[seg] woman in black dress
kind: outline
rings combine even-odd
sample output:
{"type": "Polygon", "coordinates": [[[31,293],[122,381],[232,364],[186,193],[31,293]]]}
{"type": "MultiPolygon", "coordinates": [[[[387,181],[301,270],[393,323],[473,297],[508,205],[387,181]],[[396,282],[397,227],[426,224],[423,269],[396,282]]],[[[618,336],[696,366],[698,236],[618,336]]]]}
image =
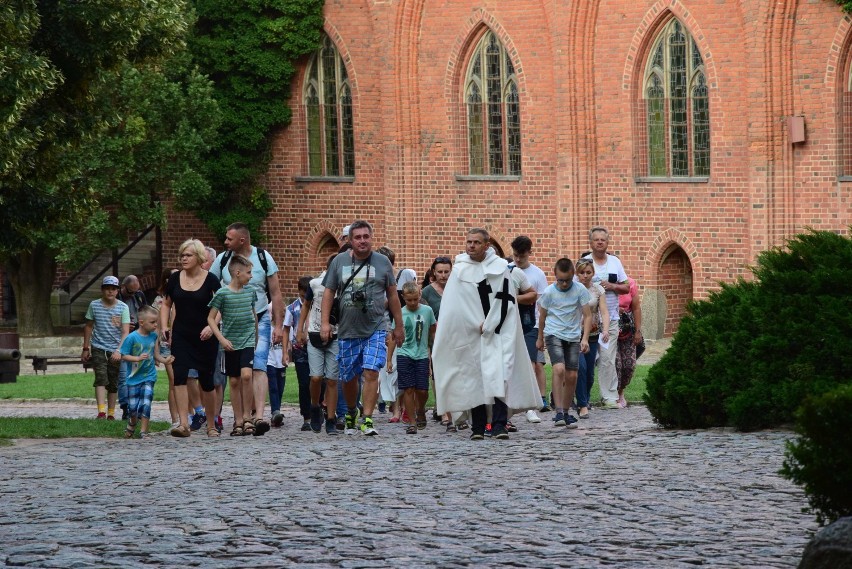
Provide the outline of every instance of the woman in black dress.
{"type": "Polygon", "coordinates": [[[186,385],[189,369],[198,371],[198,379],[202,389],[202,401],[208,418],[207,427],[208,436],[218,436],[213,419],[216,413],[213,377],[218,345],[207,323],[208,304],[220,286],[218,280],[201,266],[208,259],[204,245],[199,240],[187,240],[179,248],[180,271],[171,275],[166,286],[160,317],[161,342],[170,342],[172,355],[176,358],[173,362],[175,393],[181,424],[171,429],[171,435],[178,437],[190,437],[188,422],[188,397],[186,385]],[[173,305],[175,310],[171,328],[168,323],[168,315],[173,305]]]}

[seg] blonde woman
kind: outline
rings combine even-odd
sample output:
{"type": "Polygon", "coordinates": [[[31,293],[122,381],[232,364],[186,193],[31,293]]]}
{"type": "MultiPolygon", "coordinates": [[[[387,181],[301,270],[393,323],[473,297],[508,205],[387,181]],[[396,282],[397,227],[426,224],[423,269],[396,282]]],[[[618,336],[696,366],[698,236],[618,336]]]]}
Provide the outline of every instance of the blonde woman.
{"type": "MultiPolygon", "coordinates": [[[[218,346],[207,323],[209,311],[208,304],[220,286],[219,281],[201,266],[207,261],[207,251],[200,241],[191,239],[184,242],[179,249],[179,262],[181,270],[171,275],[166,286],[160,317],[161,342],[169,342],[175,359],[172,365],[174,373],[175,396],[181,423],[170,431],[172,435],[178,437],[188,437],[190,433],[188,422],[189,408],[188,404],[187,381],[190,370],[196,370],[202,390],[202,401],[208,418],[216,417],[213,376],[218,346]],[[174,306],[174,317],[170,326],[168,316],[174,306]]],[[[207,425],[207,436],[219,436],[212,419],[207,425]]]]}

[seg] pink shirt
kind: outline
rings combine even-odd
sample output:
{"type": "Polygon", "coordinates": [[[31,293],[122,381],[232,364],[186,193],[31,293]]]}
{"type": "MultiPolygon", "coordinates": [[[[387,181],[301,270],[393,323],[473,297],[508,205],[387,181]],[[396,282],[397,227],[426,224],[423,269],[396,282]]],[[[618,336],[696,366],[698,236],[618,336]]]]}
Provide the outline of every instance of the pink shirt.
{"type": "Polygon", "coordinates": [[[628,278],[629,286],[629,293],[618,296],[619,312],[623,312],[630,311],[633,299],[638,297],[638,286],[635,280],[631,278],[628,278]]]}

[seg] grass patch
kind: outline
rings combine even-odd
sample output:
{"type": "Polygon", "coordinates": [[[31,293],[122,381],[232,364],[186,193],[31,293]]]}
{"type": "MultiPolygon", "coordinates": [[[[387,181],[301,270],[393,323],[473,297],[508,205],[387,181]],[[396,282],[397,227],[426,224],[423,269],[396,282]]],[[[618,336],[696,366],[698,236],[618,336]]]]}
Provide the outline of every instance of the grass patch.
{"type": "MultiPolygon", "coordinates": [[[[56,375],[25,375],[19,376],[16,383],[0,384],[0,399],[56,399],[71,398],[94,399],[94,389],[92,385],[94,378],[93,373],[73,373],[56,375]]],[[[627,400],[634,403],[641,402],[646,390],[645,385],[650,365],[638,365],[632,381],[625,393],[627,400]]],[[[284,396],[284,403],[298,405],[298,385],[295,372],[295,368],[291,366],[287,371],[284,396]]],[[[154,401],[167,401],[168,381],[164,370],[158,372],[158,379],[155,385],[154,401]]],[[[550,365],[545,365],[545,372],[547,383],[547,392],[550,392],[552,370],[550,365]]],[[[434,406],[434,395],[431,389],[427,406],[434,406]]],[[[597,400],[598,389],[593,386],[592,395],[593,402],[597,400]]],[[[230,401],[227,389],[226,391],[226,401],[230,401]]]]}
{"type": "MultiPolygon", "coordinates": [[[[110,421],[90,419],[75,419],[35,417],[25,418],[0,418],[0,444],[6,439],[45,439],[68,438],[123,438],[126,423],[121,421],[110,421]]],[[[151,421],[149,425],[149,432],[155,432],[164,431],[170,427],[169,423],[164,421],[151,421]]],[[[137,426],[137,437],[139,431],[137,426]]]]}

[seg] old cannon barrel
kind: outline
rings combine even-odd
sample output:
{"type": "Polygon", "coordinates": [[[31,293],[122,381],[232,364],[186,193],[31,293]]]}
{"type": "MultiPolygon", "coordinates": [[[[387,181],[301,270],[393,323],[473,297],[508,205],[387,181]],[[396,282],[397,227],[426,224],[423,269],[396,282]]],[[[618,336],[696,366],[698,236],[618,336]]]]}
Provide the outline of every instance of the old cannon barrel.
{"type": "Polygon", "coordinates": [[[16,361],[20,360],[21,356],[20,350],[16,349],[10,349],[4,348],[0,350],[0,361],[16,361]]]}

